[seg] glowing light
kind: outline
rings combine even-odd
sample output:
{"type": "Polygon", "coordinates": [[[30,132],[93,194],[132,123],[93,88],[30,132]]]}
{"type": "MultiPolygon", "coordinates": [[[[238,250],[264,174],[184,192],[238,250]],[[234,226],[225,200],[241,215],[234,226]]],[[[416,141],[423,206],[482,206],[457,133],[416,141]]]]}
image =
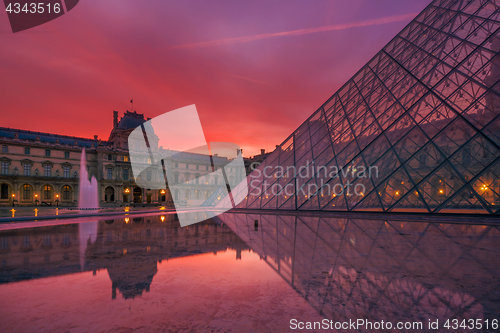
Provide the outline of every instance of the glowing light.
{"type": "Polygon", "coordinates": [[[15,209],[11,209],[12,215],[12,217],[15,217],[15,214],[16,210],[15,209]]]}
{"type": "Polygon", "coordinates": [[[56,198],[59,198],[59,196],[60,195],[56,194],[56,198]]]}
{"type": "Polygon", "coordinates": [[[124,221],[125,219],[125,223],[129,223],[130,219],[131,218],[125,218],[124,221]]]}
{"type": "Polygon", "coordinates": [[[126,206],[124,210],[127,212],[131,209],[130,208],[129,206],[126,206]]]}
{"type": "Polygon", "coordinates": [[[38,211],[39,210],[35,208],[34,210],[35,214],[36,217],[38,212],[38,211]]]}
{"type": "Polygon", "coordinates": [[[399,195],[399,191],[396,191],[395,194],[398,195],[399,195]]]}
{"type": "Polygon", "coordinates": [[[58,215],[59,211],[58,213],[58,208],[56,208],[56,215],[58,215]]]}
{"type": "Polygon", "coordinates": [[[443,194],[441,193],[445,192],[441,189],[440,191],[439,189],[439,193],[443,194]]]}
{"type": "Polygon", "coordinates": [[[13,199],[15,196],[15,194],[12,194],[13,199]]]}
{"type": "Polygon", "coordinates": [[[151,251],[151,247],[149,246],[147,246],[146,251],[149,252],[151,251]]]}
{"type": "Polygon", "coordinates": [[[160,216],[161,223],[162,222],[166,221],[165,220],[165,216],[161,215],[163,216],[160,216]]]}
{"type": "Polygon", "coordinates": [[[127,250],[125,247],[123,250],[123,255],[127,254],[127,250]]]}
{"type": "Polygon", "coordinates": [[[162,206],[158,209],[163,210],[167,209],[165,208],[167,207],[162,206]]]}
{"type": "Polygon", "coordinates": [[[166,192],[163,188],[160,192],[162,195],[166,193],[166,192]]]}
{"type": "Polygon", "coordinates": [[[125,188],[124,193],[130,193],[130,190],[127,188],[125,188]]]}

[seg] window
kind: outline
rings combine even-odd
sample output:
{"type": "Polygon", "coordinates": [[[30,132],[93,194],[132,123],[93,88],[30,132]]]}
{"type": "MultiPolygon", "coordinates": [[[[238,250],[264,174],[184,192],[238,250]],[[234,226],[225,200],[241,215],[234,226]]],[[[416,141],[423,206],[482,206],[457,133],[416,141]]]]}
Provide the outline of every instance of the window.
{"type": "Polygon", "coordinates": [[[207,172],[209,169],[209,167],[207,165],[206,168],[207,172]]]}
{"type": "Polygon", "coordinates": [[[46,177],[50,177],[51,175],[51,170],[52,166],[50,165],[45,165],[44,168],[44,176],[46,177]]]}
{"type": "Polygon", "coordinates": [[[8,199],[9,197],[9,188],[7,184],[2,184],[1,187],[0,194],[0,198],[3,199],[8,199]]]}
{"type": "Polygon", "coordinates": [[[45,155],[46,157],[50,157],[51,155],[51,151],[48,149],[45,150],[45,155]]]}
{"type": "Polygon", "coordinates": [[[70,167],[68,166],[63,166],[63,177],[68,178],[70,177],[70,167]]]}
{"type": "Polygon", "coordinates": [[[178,168],[178,163],[175,163],[175,168],[178,168]]]}
{"type": "Polygon", "coordinates": [[[189,164],[186,163],[186,169],[189,169],[189,164]]]}
{"type": "Polygon", "coordinates": [[[112,159],[112,155],[110,154],[108,154],[107,158],[110,162],[112,159]]]}
{"type": "Polygon", "coordinates": [[[129,160],[128,156],[124,156],[124,160],[123,158],[124,162],[128,162],[129,160]]]}
{"type": "Polygon", "coordinates": [[[70,157],[70,152],[64,152],[64,158],[69,159],[70,157]]]}
{"type": "Polygon", "coordinates": [[[126,167],[124,170],[123,168],[123,178],[124,180],[128,180],[129,178],[128,170],[129,171],[126,167]]]}
{"type": "Polygon", "coordinates": [[[28,200],[31,199],[31,186],[29,185],[23,185],[23,198],[24,200],[28,200]]]}
{"type": "Polygon", "coordinates": [[[47,185],[45,185],[43,189],[43,199],[46,200],[51,200],[52,189],[51,186],[47,185]]]}
{"type": "Polygon", "coordinates": [[[9,164],[8,162],[1,162],[1,174],[6,175],[8,174],[9,164]]]}
{"type": "Polygon", "coordinates": [[[113,178],[112,171],[113,171],[112,168],[108,168],[107,171],[107,179],[111,179],[113,178]]]}
{"type": "Polygon", "coordinates": [[[30,148],[29,147],[25,147],[25,154],[28,155],[30,154],[30,148]]]}
{"type": "Polygon", "coordinates": [[[26,176],[30,176],[31,174],[31,165],[27,163],[25,163],[24,166],[24,175],[26,176]]]}
{"type": "Polygon", "coordinates": [[[199,165],[196,165],[196,170],[199,170],[199,165]]]}
{"type": "Polygon", "coordinates": [[[151,170],[147,170],[147,181],[151,181],[152,179],[152,174],[151,170]]]}
{"type": "Polygon", "coordinates": [[[63,186],[62,191],[63,196],[63,200],[70,200],[71,198],[71,189],[68,185],[64,185],[66,186],[63,186]]]}
{"type": "Polygon", "coordinates": [[[147,161],[148,164],[151,164],[152,162],[150,158],[148,158],[147,161]]]}
{"type": "Polygon", "coordinates": [[[2,148],[2,153],[8,153],[8,146],[7,145],[3,145],[2,148]]]}

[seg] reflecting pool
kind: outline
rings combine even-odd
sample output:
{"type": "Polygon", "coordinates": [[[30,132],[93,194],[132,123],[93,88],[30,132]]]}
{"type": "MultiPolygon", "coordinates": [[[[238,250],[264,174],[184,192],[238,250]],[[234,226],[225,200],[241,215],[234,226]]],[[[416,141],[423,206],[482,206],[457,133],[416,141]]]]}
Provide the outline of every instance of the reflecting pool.
{"type": "Polygon", "coordinates": [[[427,322],[439,321],[440,329],[431,331],[449,331],[442,327],[447,319],[492,321],[500,318],[500,225],[479,222],[458,224],[376,219],[335,218],[318,216],[226,213],[212,219],[181,229],[177,214],[133,216],[118,219],[96,220],[61,225],[45,221],[37,227],[9,229],[4,223],[0,234],[0,332],[106,332],[110,331],[175,332],[260,332],[291,331],[290,320],[319,323],[324,318],[337,322],[361,319],[372,321],[423,322],[423,331],[429,331],[427,322]]]}

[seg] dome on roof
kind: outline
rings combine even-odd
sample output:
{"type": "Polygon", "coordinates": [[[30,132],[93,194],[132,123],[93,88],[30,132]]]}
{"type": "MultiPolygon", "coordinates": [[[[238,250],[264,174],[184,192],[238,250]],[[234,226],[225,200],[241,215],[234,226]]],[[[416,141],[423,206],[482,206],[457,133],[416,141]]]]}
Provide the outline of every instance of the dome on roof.
{"type": "Polygon", "coordinates": [[[118,124],[118,128],[124,130],[129,129],[133,129],[139,126],[145,122],[144,116],[143,114],[139,114],[135,112],[131,112],[127,111],[121,119],[118,124]]]}

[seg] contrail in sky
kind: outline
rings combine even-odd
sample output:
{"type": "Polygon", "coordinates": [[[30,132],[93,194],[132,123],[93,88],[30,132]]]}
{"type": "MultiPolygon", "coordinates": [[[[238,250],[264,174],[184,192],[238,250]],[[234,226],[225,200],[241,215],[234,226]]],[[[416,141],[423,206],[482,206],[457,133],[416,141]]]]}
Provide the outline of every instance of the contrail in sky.
{"type": "Polygon", "coordinates": [[[371,26],[384,24],[406,20],[415,18],[417,14],[408,14],[377,19],[370,20],[362,22],[358,22],[348,23],[318,27],[294,30],[290,31],[275,33],[266,33],[255,35],[222,39],[197,43],[180,45],[171,47],[168,49],[179,49],[196,48],[226,45],[241,43],[283,36],[296,36],[320,32],[342,30],[359,27],[371,26]]]}

